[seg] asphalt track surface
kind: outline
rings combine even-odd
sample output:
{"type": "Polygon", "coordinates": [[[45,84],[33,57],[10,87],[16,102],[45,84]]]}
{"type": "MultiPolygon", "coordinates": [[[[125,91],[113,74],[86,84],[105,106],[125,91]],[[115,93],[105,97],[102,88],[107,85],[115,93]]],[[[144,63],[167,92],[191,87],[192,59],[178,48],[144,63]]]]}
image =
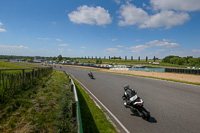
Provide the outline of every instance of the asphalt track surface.
{"type": "MultiPolygon", "coordinates": [[[[78,68],[66,67],[62,67],[62,70],[64,70],[71,74],[93,93],[112,113],[126,128],[129,132],[134,133],[196,133],[200,133],[200,87],[198,86],[172,82],[165,81],[161,80],[157,80],[132,76],[128,76],[116,74],[107,73],[99,72],[93,72],[95,80],[90,79],[87,74],[89,70],[78,68]],[[128,84],[137,91],[138,96],[142,98],[144,102],[144,107],[150,112],[151,116],[150,121],[148,122],[144,120],[136,114],[134,115],[129,109],[124,107],[123,103],[122,96],[124,92],[123,87],[124,84],[128,84]]],[[[126,132],[117,122],[113,119],[114,122],[117,126],[120,132],[126,132]]]]}

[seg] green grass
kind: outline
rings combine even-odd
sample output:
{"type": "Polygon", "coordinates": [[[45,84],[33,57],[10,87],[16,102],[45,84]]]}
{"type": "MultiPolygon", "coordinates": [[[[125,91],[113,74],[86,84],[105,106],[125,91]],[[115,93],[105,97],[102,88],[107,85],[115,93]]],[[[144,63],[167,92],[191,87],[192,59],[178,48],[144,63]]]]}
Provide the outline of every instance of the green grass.
{"type": "Polygon", "coordinates": [[[4,62],[0,61],[0,69],[19,69],[30,68],[28,67],[22,66],[14,64],[8,62],[4,62]]]}
{"type": "Polygon", "coordinates": [[[76,133],[76,126],[72,118],[71,107],[74,99],[73,95],[69,90],[70,83],[66,76],[64,72],[56,71],[54,70],[52,74],[44,78],[39,82],[37,86],[18,94],[15,98],[5,105],[0,105],[0,132],[7,133],[15,131],[16,132],[65,132],[76,133]]]}
{"type": "Polygon", "coordinates": [[[36,64],[27,63],[21,62],[13,62],[18,65],[18,64],[21,65],[26,65],[28,67],[43,67],[45,66],[41,66],[36,64]]]}
{"type": "Polygon", "coordinates": [[[102,110],[98,108],[90,97],[88,93],[86,93],[78,83],[74,80],[75,85],[76,83],[78,97],[79,101],[81,114],[83,130],[84,133],[115,133],[117,132],[111,123],[107,120],[105,114],[104,116],[103,110],[102,110]]]}

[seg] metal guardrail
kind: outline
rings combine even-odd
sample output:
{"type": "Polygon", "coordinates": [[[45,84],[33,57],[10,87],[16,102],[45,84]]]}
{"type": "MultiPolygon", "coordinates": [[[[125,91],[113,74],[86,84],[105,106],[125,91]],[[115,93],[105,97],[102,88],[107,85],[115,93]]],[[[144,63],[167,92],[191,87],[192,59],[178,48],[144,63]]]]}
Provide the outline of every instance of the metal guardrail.
{"type": "Polygon", "coordinates": [[[70,79],[71,85],[71,91],[74,92],[75,102],[73,102],[72,107],[72,114],[74,118],[76,118],[78,128],[77,129],[77,133],[83,133],[82,122],[81,118],[80,107],[77,94],[76,87],[73,80],[69,75],[67,72],[65,72],[69,79],[70,79]]]}

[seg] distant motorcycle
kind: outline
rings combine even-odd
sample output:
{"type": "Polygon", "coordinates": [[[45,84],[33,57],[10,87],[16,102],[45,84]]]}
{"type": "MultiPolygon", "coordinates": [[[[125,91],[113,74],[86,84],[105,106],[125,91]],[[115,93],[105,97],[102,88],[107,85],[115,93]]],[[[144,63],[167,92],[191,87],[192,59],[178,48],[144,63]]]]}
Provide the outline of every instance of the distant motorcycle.
{"type": "Polygon", "coordinates": [[[88,76],[92,79],[94,79],[94,77],[91,71],[90,73],[89,71],[88,76]]]}
{"type": "Polygon", "coordinates": [[[62,68],[62,66],[59,67],[62,68]]]}
{"type": "MultiPolygon", "coordinates": [[[[133,113],[137,112],[143,119],[149,121],[150,117],[150,113],[143,107],[144,103],[142,99],[141,98],[137,96],[137,94],[134,95],[134,96],[130,98],[131,103],[129,105],[125,105],[126,108],[130,108],[130,109],[133,113]]],[[[128,100],[125,98],[127,97],[122,96],[124,97],[122,97],[124,101],[128,100]]]]}

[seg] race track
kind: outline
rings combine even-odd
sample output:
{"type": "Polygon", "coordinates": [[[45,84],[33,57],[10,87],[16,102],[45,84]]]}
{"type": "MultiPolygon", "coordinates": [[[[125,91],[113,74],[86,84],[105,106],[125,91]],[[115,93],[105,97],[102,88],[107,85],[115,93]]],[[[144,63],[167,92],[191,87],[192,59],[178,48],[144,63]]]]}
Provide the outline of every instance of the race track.
{"type": "MultiPolygon", "coordinates": [[[[200,131],[200,87],[198,86],[184,84],[159,80],[137,77],[133,76],[129,76],[99,72],[93,72],[95,80],[90,79],[87,74],[89,70],[79,68],[65,67],[61,68],[71,74],[82,83],[99,99],[126,128],[129,132],[134,133],[190,133],[188,132],[199,133],[200,131]],[[151,114],[151,118],[149,122],[145,121],[140,117],[136,116],[131,113],[130,109],[124,107],[122,99],[122,96],[124,92],[123,87],[124,84],[128,84],[137,91],[138,96],[142,98],[144,102],[144,106],[151,114]]],[[[122,133],[126,131],[113,119],[114,122],[122,133]]],[[[58,70],[61,70],[61,69],[57,67],[58,70]]]]}

